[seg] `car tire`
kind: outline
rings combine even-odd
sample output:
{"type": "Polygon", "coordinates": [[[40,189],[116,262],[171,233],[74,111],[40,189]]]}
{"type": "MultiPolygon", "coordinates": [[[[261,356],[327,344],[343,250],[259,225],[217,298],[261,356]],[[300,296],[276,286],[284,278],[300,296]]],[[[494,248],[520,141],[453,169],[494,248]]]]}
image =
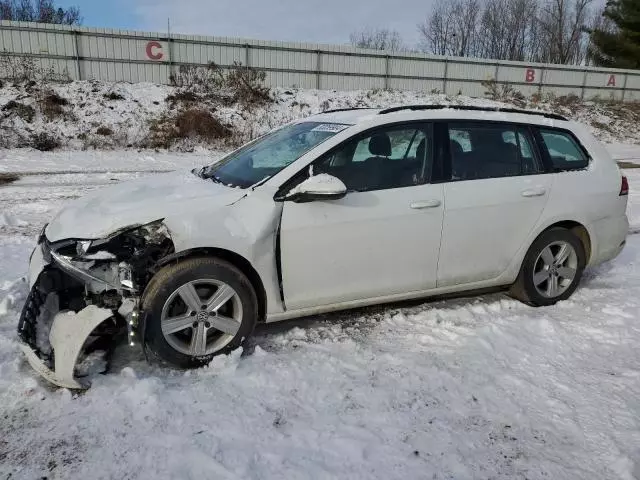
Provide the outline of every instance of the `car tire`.
{"type": "Polygon", "coordinates": [[[229,262],[214,257],[200,257],[187,259],[164,267],[152,278],[144,292],[141,303],[143,318],[143,339],[146,351],[167,364],[179,368],[196,368],[208,364],[215,356],[228,353],[240,346],[253,331],[258,319],[258,302],[256,293],[250,281],[241,271],[229,262]],[[221,304],[214,310],[217,303],[221,304]]]}
{"type": "Polygon", "coordinates": [[[586,264],[585,249],[580,239],[571,231],[563,228],[553,228],[542,233],[532,244],[525,257],[518,278],[509,291],[511,296],[527,304],[534,306],[548,306],[569,298],[578,286],[586,264]]]}

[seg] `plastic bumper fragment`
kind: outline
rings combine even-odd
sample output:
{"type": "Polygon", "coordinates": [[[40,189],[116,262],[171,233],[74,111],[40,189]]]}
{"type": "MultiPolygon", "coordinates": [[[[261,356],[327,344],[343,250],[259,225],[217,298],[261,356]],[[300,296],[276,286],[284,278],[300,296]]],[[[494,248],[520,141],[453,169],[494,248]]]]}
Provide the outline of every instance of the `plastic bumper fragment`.
{"type": "Polygon", "coordinates": [[[87,339],[95,328],[113,315],[111,310],[103,309],[90,305],[77,313],[71,312],[62,312],[57,314],[54,319],[49,338],[54,354],[54,369],[49,368],[32,347],[23,343],[21,347],[33,369],[48,381],[61,387],[72,389],[87,389],[90,385],[86,382],[80,381],[74,377],[75,365],[87,339]]]}

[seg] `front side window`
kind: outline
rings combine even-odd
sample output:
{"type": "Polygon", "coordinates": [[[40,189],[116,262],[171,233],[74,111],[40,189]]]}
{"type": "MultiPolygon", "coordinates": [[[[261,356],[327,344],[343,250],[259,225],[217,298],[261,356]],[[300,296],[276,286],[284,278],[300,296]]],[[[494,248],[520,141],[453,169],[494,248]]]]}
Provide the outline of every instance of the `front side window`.
{"type": "Polygon", "coordinates": [[[314,122],[304,122],[286,126],[267,135],[249,144],[228,156],[218,163],[203,170],[202,176],[230,186],[247,188],[263,180],[276,174],[299,158],[307,152],[350,126],[342,124],[314,122]]]}
{"type": "Polygon", "coordinates": [[[538,173],[542,171],[540,163],[534,152],[533,143],[528,131],[516,125],[504,124],[467,124],[461,122],[449,125],[449,138],[451,165],[451,180],[456,181],[505,177],[538,173]]]}
{"type": "Polygon", "coordinates": [[[424,183],[428,177],[432,146],[432,134],[429,126],[415,125],[416,126],[386,127],[369,133],[347,142],[315,163],[313,173],[326,173],[336,177],[343,181],[350,191],[370,191],[406,187],[424,183]]]}
{"type": "Polygon", "coordinates": [[[582,169],[588,167],[588,158],[571,134],[560,131],[540,129],[540,133],[544,143],[549,153],[554,170],[567,170],[582,169]]]}

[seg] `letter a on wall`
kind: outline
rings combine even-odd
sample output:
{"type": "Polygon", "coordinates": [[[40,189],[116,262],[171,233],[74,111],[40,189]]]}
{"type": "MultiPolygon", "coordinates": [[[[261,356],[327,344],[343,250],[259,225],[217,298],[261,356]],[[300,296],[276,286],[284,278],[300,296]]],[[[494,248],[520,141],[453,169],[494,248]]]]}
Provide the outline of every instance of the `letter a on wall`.
{"type": "Polygon", "coordinates": [[[607,84],[607,86],[616,86],[616,79],[615,75],[610,75],[607,84]]]}

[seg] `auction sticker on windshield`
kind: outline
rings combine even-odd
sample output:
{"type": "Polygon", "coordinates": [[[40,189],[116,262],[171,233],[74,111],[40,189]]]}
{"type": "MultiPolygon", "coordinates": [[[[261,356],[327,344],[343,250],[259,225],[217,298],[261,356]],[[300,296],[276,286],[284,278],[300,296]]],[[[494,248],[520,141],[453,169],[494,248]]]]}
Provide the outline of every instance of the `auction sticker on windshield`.
{"type": "Polygon", "coordinates": [[[336,133],[340,132],[349,127],[349,125],[339,124],[320,124],[312,129],[311,132],[325,132],[336,133]]]}

